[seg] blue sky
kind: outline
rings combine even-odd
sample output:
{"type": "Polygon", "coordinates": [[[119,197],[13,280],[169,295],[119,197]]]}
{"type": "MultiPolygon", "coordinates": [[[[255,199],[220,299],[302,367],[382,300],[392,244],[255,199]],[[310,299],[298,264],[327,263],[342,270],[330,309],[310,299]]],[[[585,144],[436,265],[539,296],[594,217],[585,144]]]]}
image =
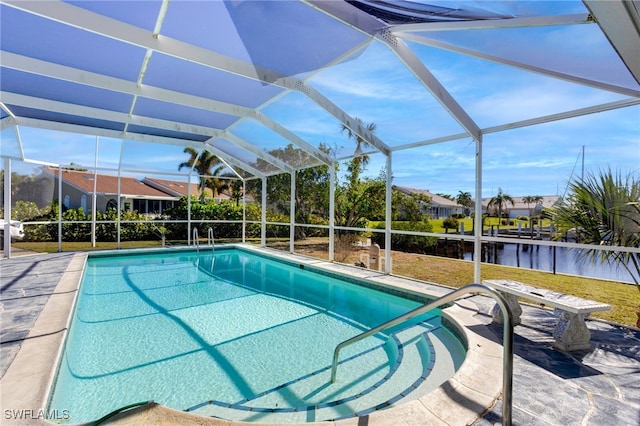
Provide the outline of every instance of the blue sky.
{"type": "MultiPolygon", "coordinates": [[[[500,188],[511,196],[563,194],[568,180],[581,174],[582,160],[579,156],[584,148],[584,165],[587,173],[606,168],[640,174],[640,105],[486,135],[483,141],[483,197],[493,196],[500,188]]],[[[376,135],[392,149],[464,131],[459,124],[385,46],[375,42],[352,59],[312,76],[308,83],[350,115],[377,125],[376,135]]],[[[409,46],[481,129],[624,99],[622,95],[447,51],[408,42],[409,46]]],[[[482,52],[496,52],[506,58],[536,66],[543,57],[545,64],[560,72],[617,84],[637,90],[638,86],[612,54],[612,49],[594,24],[581,26],[532,28],[505,31],[485,30],[481,32],[430,34],[433,39],[482,52]],[[500,43],[506,35],[511,43],[500,43]]],[[[394,184],[455,195],[460,191],[474,193],[476,144],[469,136],[458,140],[392,152],[394,184]]],[[[325,144],[335,149],[339,158],[353,152],[354,143],[346,138],[336,120],[300,93],[291,92],[264,108],[262,112],[315,146],[325,144]]],[[[177,173],[177,164],[187,159],[182,147],[101,138],[99,145],[99,167],[115,169],[121,160],[124,168],[135,169],[138,176],[177,173]]],[[[20,127],[26,158],[93,167],[96,137],[20,127]]],[[[254,121],[246,120],[232,131],[268,151],[288,143],[254,121]]],[[[2,154],[16,155],[13,132],[8,128],[2,132],[2,154]]],[[[582,2],[535,3],[565,9],[567,13],[585,12],[582,2]]],[[[375,177],[387,161],[382,154],[372,154],[368,174],[375,177]]],[[[16,166],[14,170],[28,174],[35,166],[16,166]]],[[[514,8],[534,3],[506,2],[507,6],[514,8]]]]}

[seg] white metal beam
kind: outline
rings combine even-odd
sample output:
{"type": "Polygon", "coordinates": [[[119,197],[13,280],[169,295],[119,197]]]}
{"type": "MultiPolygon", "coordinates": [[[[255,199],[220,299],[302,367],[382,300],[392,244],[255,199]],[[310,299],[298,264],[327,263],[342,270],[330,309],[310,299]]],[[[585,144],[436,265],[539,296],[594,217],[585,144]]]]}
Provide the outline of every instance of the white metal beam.
{"type": "Polygon", "coordinates": [[[334,163],[332,159],[328,154],[321,151],[304,140],[283,126],[256,110],[254,119],[304,150],[320,161],[327,165],[334,163]]]}
{"type": "Polygon", "coordinates": [[[483,226],[482,211],[482,170],[483,154],[482,147],[483,143],[482,139],[476,140],[475,184],[474,228],[474,282],[481,283],[482,241],[483,226]]]}
{"type": "Polygon", "coordinates": [[[18,125],[30,127],[38,128],[90,135],[144,142],[165,144],[170,145],[200,147],[204,145],[206,149],[233,165],[253,175],[261,178],[267,175],[266,174],[218,149],[206,143],[194,141],[177,140],[170,138],[138,134],[124,134],[120,131],[63,123],[55,123],[48,121],[28,118],[18,117],[18,125]]]}
{"type": "Polygon", "coordinates": [[[220,137],[225,139],[242,148],[250,152],[266,162],[274,165],[282,170],[287,172],[292,173],[295,169],[280,159],[275,157],[256,146],[229,132],[225,132],[220,137]]]}
{"type": "Polygon", "coordinates": [[[482,129],[483,134],[493,133],[503,131],[530,126],[557,121],[613,110],[640,105],[640,99],[636,98],[630,98],[624,100],[607,103],[573,110],[539,117],[490,127],[482,129]]]}
{"type": "MultiPolygon", "coordinates": [[[[223,134],[224,130],[189,124],[141,116],[130,115],[125,113],[95,108],[74,104],[27,96],[9,92],[1,91],[0,96],[8,102],[15,105],[31,108],[73,115],[94,119],[105,120],[114,122],[138,125],[172,131],[211,137],[217,137],[223,134]]],[[[184,139],[175,138],[177,144],[184,139]]],[[[123,130],[123,134],[129,134],[129,133],[123,130]]]]}
{"type": "MultiPolygon", "coordinates": [[[[573,110],[533,118],[484,128],[480,129],[482,134],[494,133],[509,130],[557,121],[613,110],[640,105],[640,99],[634,98],[630,98],[622,100],[573,110]]],[[[465,133],[459,133],[421,141],[414,142],[393,147],[393,152],[452,141],[463,139],[470,136],[465,133]]]]}
{"type": "MultiPolygon", "coordinates": [[[[255,120],[276,132],[291,142],[326,164],[331,164],[332,159],[326,154],[314,147],[273,120],[258,111],[246,107],[164,89],[146,85],[139,85],[133,82],[76,69],[7,52],[2,52],[3,66],[26,72],[81,84],[106,90],[110,90],[131,95],[136,98],[142,96],[147,98],[221,113],[255,120]]],[[[124,120],[118,120],[130,124],[134,124],[124,120]]]]}
{"type": "Polygon", "coordinates": [[[211,153],[215,155],[229,164],[235,167],[250,173],[255,176],[261,178],[265,178],[265,174],[251,166],[231,156],[225,152],[210,144],[205,142],[204,148],[211,153]]]}
{"type": "Polygon", "coordinates": [[[1,119],[0,120],[0,131],[2,131],[17,124],[17,120],[14,117],[8,116],[1,119]]]}
{"type": "Polygon", "coordinates": [[[419,80],[432,94],[460,125],[466,131],[477,141],[481,138],[479,127],[436,78],[425,66],[422,62],[404,42],[398,39],[388,31],[382,30],[377,36],[380,40],[384,42],[419,80]]]}
{"type": "Polygon", "coordinates": [[[38,2],[25,2],[17,0],[5,0],[6,4],[12,7],[107,37],[202,65],[208,67],[221,70],[247,78],[302,92],[328,112],[374,146],[386,154],[389,149],[380,140],[358,124],[356,120],[343,111],[313,88],[296,78],[288,76],[199,47],[164,36],[153,37],[152,33],[141,28],[88,11],[65,2],[56,1],[38,2]]]}
{"type": "Polygon", "coordinates": [[[497,19],[466,21],[453,21],[417,23],[393,25],[388,28],[393,34],[400,33],[419,32],[442,31],[456,31],[527,27],[535,27],[565,25],[581,24],[592,23],[589,14],[585,13],[579,14],[556,15],[529,17],[517,17],[505,19],[497,19]]]}
{"type": "MultiPolygon", "coordinates": [[[[105,110],[78,105],[15,94],[8,92],[0,92],[0,96],[12,104],[38,109],[48,110],[63,111],[67,114],[75,115],[97,119],[123,123],[123,122],[162,129],[184,132],[204,136],[208,136],[210,140],[220,137],[252,153],[263,160],[274,165],[282,170],[291,172],[295,169],[284,161],[271,155],[252,144],[230,133],[221,130],[188,124],[184,124],[146,117],[130,116],[125,113],[105,110]]],[[[163,138],[172,140],[171,145],[189,145],[195,144],[199,142],[185,139],[163,138]]],[[[123,139],[138,140],[133,136],[137,133],[118,132],[118,136],[109,136],[123,139]]],[[[52,130],[59,125],[50,122],[52,130]]]]}
{"type": "Polygon", "coordinates": [[[301,92],[306,95],[310,99],[359,136],[387,156],[391,149],[381,140],[369,131],[362,124],[339,108],[328,99],[303,81],[293,78],[285,78],[279,83],[284,87],[301,92]]]}
{"type": "Polygon", "coordinates": [[[583,0],[584,3],[594,16],[596,21],[628,69],[637,81],[640,85],[640,1],[636,0],[611,0],[607,1],[597,0],[583,0]]]}
{"type": "Polygon", "coordinates": [[[437,48],[454,52],[506,65],[547,76],[579,84],[628,96],[640,97],[640,90],[636,90],[626,87],[585,78],[537,66],[484,53],[458,46],[409,33],[396,33],[397,36],[407,40],[437,48]]]}
{"type": "Polygon", "coordinates": [[[11,240],[10,236],[11,234],[10,230],[11,216],[11,209],[12,203],[11,199],[12,191],[11,178],[12,174],[11,169],[11,159],[6,156],[3,160],[3,168],[4,172],[3,189],[4,215],[3,220],[4,224],[3,235],[6,236],[3,240],[3,253],[6,258],[11,258],[11,240]]]}

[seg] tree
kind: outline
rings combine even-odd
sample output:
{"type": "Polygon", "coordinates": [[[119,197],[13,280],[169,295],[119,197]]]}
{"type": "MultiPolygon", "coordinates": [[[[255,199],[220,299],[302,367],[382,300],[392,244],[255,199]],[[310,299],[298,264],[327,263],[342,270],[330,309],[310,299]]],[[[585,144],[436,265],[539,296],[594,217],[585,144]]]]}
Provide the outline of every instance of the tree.
{"type": "MultiPolygon", "coordinates": [[[[329,203],[328,199],[329,191],[329,182],[328,165],[323,165],[312,167],[303,167],[308,164],[317,163],[316,159],[306,151],[296,147],[292,144],[288,144],[285,148],[279,148],[268,152],[273,156],[280,159],[295,168],[301,168],[295,172],[295,198],[294,203],[296,223],[313,223],[319,220],[327,220],[329,203]]],[[[289,215],[291,208],[291,173],[281,173],[268,177],[268,182],[267,202],[282,214],[289,215]]],[[[247,192],[253,194],[256,199],[260,199],[262,191],[261,181],[257,180],[247,181],[247,192]]],[[[308,234],[308,228],[297,226],[294,232],[294,238],[298,240],[306,238],[308,234]]],[[[264,160],[258,159],[255,167],[262,170],[267,166],[264,160]]],[[[318,149],[328,154],[331,149],[322,143],[318,149]]]]}
{"type": "MultiPolygon", "coordinates": [[[[530,204],[534,204],[537,205],[543,201],[543,197],[538,195],[534,195],[536,196],[527,196],[523,197],[523,202],[526,204],[529,211],[529,217],[533,216],[533,211],[530,207],[530,204]]],[[[534,209],[535,211],[535,206],[534,209]]]]}
{"type": "Polygon", "coordinates": [[[470,213],[470,208],[473,203],[473,201],[471,193],[467,192],[459,191],[458,195],[456,196],[455,201],[459,204],[465,207],[465,214],[467,217],[470,213]]]}
{"type": "MultiPolygon", "coordinates": [[[[358,134],[343,124],[341,126],[341,132],[345,132],[349,139],[354,139],[356,143],[356,147],[353,159],[347,163],[347,169],[349,173],[349,181],[355,181],[365,169],[369,161],[369,156],[362,153],[365,148],[369,147],[369,142],[364,139],[358,134]]],[[[356,117],[355,120],[358,124],[365,128],[369,133],[373,134],[378,126],[374,123],[370,123],[365,125],[362,119],[356,117]]]]}
{"type": "Polygon", "coordinates": [[[467,192],[459,191],[458,195],[456,196],[455,200],[457,203],[466,207],[470,207],[471,206],[473,201],[471,193],[467,192]]]}
{"type": "Polygon", "coordinates": [[[229,187],[231,191],[231,198],[236,204],[236,206],[239,206],[244,194],[244,186],[243,181],[239,180],[233,180],[229,186],[229,187]]]}
{"type": "Polygon", "coordinates": [[[507,203],[510,203],[513,207],[514,203],[512,197],[502,192],[502,188],[499,187],[498,194],[490,199],[487,206],[488,211],[492,207],[497,209],[499,224],[502,218],[502,211],[507,209],[507,203]]]}
{"type": "Polygon", "coordinates": [[[423,206],[427,205],[430,201],[430,197],[422,193],[414,194],[408,194],[398,190],[394,187],[392,190],[392,221],[404,221],[417,222],[430,219],[428,213],[423,213],[423,206]]]}
{"type": "Polygon", "coordinates": [[[208,188],[212,190],[214,199],[223,190],[228,188],[228,185],[218,178],[212,177],[219,174],[225,167],[219,158],[206,150],[199,152],[191,147],[186,147],[183,152],[190,155],[188,160],[179,164],[178,169],[187,168],[194,168],[200,176],[199,189],[201,191],[200,198],[204,200],[205,194],[205,189],[208,188]]]}
{"type": "MultiPolygon", "coordinates": [[[[601,246],[640,247],[640,179],[631,172],[625,176],[620,172],[613,172],[608,168],[597,175],[589,174],[584,179],[577,179],[569,183],[569,196],[559,205],[550,209],[558,233],[556,238],[560,238],[566,231],[575,230],[580,242],[601,246]]],[[[614,262],[627,270],[640,290],[640,254],[609,250],[587,249],[579,252],[593,262],[614,262]]]]}
{"type": "MultiPolygon", "coordinates": [[[[347,171],[344,182],[337,185],[335,193],[335,225],[346,227],[364,227],[367,221],[376,218],[384,217],[384,202],[386,187],[386,178],[384,172],[376,178],[361,178],[361,174],[365,171],[369,159],[367,155],[356,155],[346,163],[347,171]]],[[[352,243],[359,237],[352,231],[337,230],[339,262],[344,260],[350,251],[352,243]]],[[[354,139],[356,143],[356,154],[362,152],[362,148],[369,144],[357,134],[343,124],[342,129],[350,139],[354,139]]],[[[364,124],[360,118],[355,119],[371,133],[375,132],[376,127],[375,123],[364,124]]]]}
{"type": "Polygon", "coordinates": [[[379,218],[384,217],[384,202],[386,187],[384,175],[382,173],[379,177],[350,180],[343,185],[339,185],[336,189],[335,212],[335,223],[338,226],[351,227],[362,227],[366,225],[366,221],[379,218]]]}

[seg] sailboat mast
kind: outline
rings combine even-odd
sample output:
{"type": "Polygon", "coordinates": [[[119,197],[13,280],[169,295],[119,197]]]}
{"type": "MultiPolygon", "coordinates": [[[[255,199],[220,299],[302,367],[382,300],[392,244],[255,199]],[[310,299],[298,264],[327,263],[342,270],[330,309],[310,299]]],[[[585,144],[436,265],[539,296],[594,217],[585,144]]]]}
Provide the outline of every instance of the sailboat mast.
{"type": "Polygon", "coordinates": [[[585,182],[584,181],[584,171],[585,153],[585,147],[583,144],[582,149],[582,166],[581,177],[581,181],[585,182]]]}

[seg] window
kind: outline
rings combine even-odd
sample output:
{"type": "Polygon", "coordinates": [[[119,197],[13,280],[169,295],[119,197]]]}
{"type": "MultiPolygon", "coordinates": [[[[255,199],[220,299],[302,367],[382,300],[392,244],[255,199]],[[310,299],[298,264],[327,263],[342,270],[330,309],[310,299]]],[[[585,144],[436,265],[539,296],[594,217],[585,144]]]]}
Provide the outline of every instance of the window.
{"type": "Polygon", "coordinates": [[[69,209],[70,207],[70,196],[65,194],[63,204],[66,209],[69,209]]]}
{"type": "Polygon", "coordinates": [[[86,214],[88,212],[87,207],[87,197],[86,195],[82,195],[81,202],[81,207],[86,214]]]}
{"type": "Polygon", "coordinates": [[[114,199],[110,199],[106,204],[105,211],[106,211],[112,208],[115,209],[117,209],[117,201],[114,199]]]}

